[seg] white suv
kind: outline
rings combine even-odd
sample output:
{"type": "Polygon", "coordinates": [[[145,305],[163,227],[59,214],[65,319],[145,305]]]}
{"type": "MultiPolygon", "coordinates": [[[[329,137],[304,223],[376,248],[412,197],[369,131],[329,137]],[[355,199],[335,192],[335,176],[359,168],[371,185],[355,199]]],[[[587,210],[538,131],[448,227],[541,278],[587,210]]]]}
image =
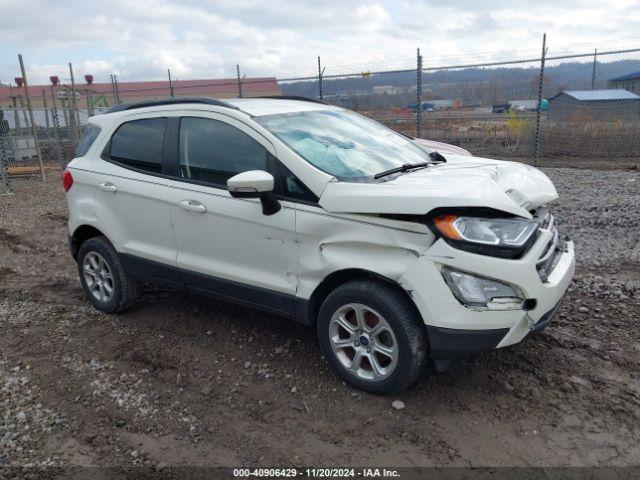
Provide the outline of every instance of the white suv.
{"type": "Polygon", "coordinates": [[[155,282],[247,305],[315,326],[322,351],[335,371],[349,384],[372,393],[399,391],[412,383],[429,360],[441,371],[453,359],[517,343],[549,324],[575,272],[573,243],[560,237],[546,205],[558,197],[554,186],[541,171],[522,164],[476,158],[450,145],[435,151],[426,142],[410,139],[351,111],[313,101],[265,98],[228,100],[178,99],[117,106],[109,113],[93,117],[73,159],[62,176],[68,199],[70,244],[84,290],[97,309],[110,313],[124,311],[136,297],[137,282],[155,282]]]}

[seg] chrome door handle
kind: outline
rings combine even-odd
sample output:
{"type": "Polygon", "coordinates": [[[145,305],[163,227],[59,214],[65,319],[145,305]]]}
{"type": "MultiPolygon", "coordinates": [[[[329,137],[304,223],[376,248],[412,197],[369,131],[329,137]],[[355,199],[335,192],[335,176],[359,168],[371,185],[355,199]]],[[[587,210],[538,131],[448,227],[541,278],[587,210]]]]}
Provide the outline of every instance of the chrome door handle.
{"type": "Polygon", "coordinates": [[[198,213],[205,213],[207,210],[206,206],[199,202],[194,200],[185,200],[180,202],[180,207],[187,211],[198,213]]]}
{"type": "Polygon", "coordinates": [[[117,188],[113,183],[109,182],[103,182],[99,184],[100,189],[106,192],[115,193],[117,190],[117,188]]]}

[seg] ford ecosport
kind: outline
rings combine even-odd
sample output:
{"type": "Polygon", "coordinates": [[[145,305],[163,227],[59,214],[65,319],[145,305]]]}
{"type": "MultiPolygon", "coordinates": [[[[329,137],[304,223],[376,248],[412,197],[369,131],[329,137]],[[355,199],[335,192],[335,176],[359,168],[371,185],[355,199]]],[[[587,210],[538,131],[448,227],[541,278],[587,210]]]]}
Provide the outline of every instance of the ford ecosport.
{"type": "Polygon", "coordinates": [[[543,172],[523,164],[472,157],[460,148],[408,138],[358,113],[314,101],[258,98],[222,101],[210,99],[172,99],[117,106],[108,113],[92,117],[74,157],[62,175],[68,201],[70,243],[85,293],[96,308],[107,313],[121,312],[135,300],[138,282],[153,282],[223,299],[294,319],[316,327],[321,349],[331,366],[347,383],[371,393],[400,391],[414,381],[428,361],[443,369],[451,359],[512,345],[545,327],[551,320],[574,274],[574,245],[557,232],[550,206],[559,195],[543,172]]]}

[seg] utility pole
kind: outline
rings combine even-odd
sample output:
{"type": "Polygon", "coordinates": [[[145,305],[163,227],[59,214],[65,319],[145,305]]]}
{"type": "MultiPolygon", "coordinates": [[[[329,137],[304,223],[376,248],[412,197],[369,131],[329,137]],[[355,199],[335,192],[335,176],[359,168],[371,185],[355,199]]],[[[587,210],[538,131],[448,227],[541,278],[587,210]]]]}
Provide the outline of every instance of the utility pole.
{"type": "Polygon", "coordinates": [[[321,68],[321,60],[319,55],[318,57],[318,88],[319,98],[322,102],[323,100],[323,78],[324,68],[321,68]]]}
{"type": "Polygon", "coordinates": [[[420,49],[417,47],[417,66],[416,73],[417,71],[416,108],[416,137],[420,139],[422,135],[423,123],[422,100],[422,57],[420,53],[420,49]]]}
{"type": "Polygon", "coordinates": [[[29,116],[31,125],[31,129],[35,144],[36,152],[39,161],[41,172],[43,182],[46,181],[46,177],[44,167],[42,155],[40,147],[37,136],[37,131],[34,119],[28,88],[28,84],[22,55],[20,53],[18,57],[20,65],[27,106],[29,112],[29,116]]]}
{"type": "Polygon", "coordinates": [[[239,98],[243,98],[242,85],[240,74],[239,64],[236,65],[237,69],[237,78],[238,90],[238,94],[239,98]]]}
{"type": "Polygon", "coordinates": [[[173,98],[174,98],[174,90],[173,88],[171,74],[170,69],[167,70],[168,74],[169,87],[170,93],[170,97],[173,98]]]}
{"type": "Polygon", "coordinates": [[[597,61],[597,49],[595,49],[594,52],[593,65],[591,83],[591,90],[595,90],[596,69],[597,61]]]}
{"type": "Polygon", "coordinates": [[[540,128],[541,106],[543,88],[544,74],[546,51],[546,32],[543,35],[541,59],[540,72],[538,88],[538,93],[536,113],[536,121],[534,143],[534,166],[538,165],[540,149],[540,128]]]}

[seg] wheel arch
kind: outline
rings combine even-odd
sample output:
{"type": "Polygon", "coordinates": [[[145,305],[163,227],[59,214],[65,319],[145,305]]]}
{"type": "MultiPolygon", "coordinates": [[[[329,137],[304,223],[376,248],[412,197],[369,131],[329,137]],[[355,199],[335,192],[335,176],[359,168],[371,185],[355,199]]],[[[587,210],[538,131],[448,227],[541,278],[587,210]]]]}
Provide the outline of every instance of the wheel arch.
{"type": "Polygon", "coordinates": [[[409,300],[419,318],[421,318],[419,311],[409,292],[401,287],[395,280],[375,272],[369,270],[358,268],[348,268],[335,271],[325,277],[321,283],[315,288],[309,299],[302,302],[298,309],[297,315],[302,322],[312,326],[316,324],[318,313],[322,304],[328,295],[337,288],[351,281],[358,280],[367,280],[384,284],[389,286],[399,292],[409,300]]]}
{"type": "Polygon", "coordinates": [[[92,238],[103,236],[113,245],[113,242],[100,230],[94,226],[87,224],[79,225],[70,236],[70,247],[73,258],[76,259],[79,251],[83,243],[92,238]]]}

